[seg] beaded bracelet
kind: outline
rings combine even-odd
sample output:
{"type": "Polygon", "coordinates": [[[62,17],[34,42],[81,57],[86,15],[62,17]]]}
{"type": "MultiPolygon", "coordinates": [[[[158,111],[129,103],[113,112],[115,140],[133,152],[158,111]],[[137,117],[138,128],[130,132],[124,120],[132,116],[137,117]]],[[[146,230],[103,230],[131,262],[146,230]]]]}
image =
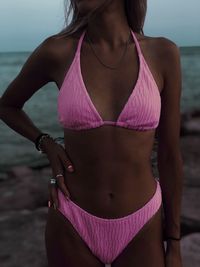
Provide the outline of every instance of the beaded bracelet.
{"type": "Polygon", "coordinates": [[[49,134],[45,133],[43,133],[39,134],[39,135],[36,139],[34,143],[35,143],[35,145],[36,149],[40,152],[38,153],[44,153],[46,152],[42,150],[41,145],[42,140],[46,138],[50,138],[53,139],[49,134]]]}

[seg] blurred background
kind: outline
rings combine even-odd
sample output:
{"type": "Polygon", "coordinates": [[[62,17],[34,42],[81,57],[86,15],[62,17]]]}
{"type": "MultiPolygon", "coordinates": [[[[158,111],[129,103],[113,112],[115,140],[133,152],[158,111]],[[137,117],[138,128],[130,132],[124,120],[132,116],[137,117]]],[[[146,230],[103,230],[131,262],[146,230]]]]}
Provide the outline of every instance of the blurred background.
{"type": "MultiPolygon", "coordinates": [[[[184,267],[193,267],[200,266],[200,158],[200,23],[199,14],[200,4],[198,0],[185,1],[177,0],[160,1],[149,0],[147,15],[144,28],[144,34],[148,36],[163,36],[172,40],[179,46],[181,55],[182,75],[181,120],[181,147],[184,163],[184,189],[182,202],[181,223],[183,237],[181,243],[184,262],[184,267]]],[[[31,142],[23,137],[17,134],[0,120],[0,194],[1,198],[0,205],[0,266],[7,267],[43,267],[47,266],[45,255],[43,234],[47,209],[47,182],[51,174],[45,155],[39,154],[31,142]]],[[[28,0],[18,0],[12,1],[0,0],[0,97],[11,81],[16,77],[26,60],[34,49],[47,37],[59,32],[64,26],[64,7],[63,0],[28,0]]],[[[30,116],[35,125],[44,132],[48,132],[54,137],[63,137],[63,133],[57,119],[57,99],[58,89],[54,83],[49,83],[36,92],[29,101],[25,102],[24,109],[30,116]]],[[[156,157],[152,163],[156,169],[156,157]]]]}

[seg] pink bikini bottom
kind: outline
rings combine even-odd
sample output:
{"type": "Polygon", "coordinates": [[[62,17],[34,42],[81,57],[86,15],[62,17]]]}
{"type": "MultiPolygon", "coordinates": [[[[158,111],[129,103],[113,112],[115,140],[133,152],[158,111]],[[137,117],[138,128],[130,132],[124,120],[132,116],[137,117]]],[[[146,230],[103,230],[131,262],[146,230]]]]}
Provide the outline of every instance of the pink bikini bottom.
{"type": "Polygon", "coordinates": [[[144,206],[130,214],[126,216],[117,218],[110,219],[98,217],[89,213],[76,204],[70,199],[68,202],[62,192],[58,189],[59,206],[58,210],[69,220],[75,229],[94,255],[107,267],[111,266],[111,264],[143,227],[158,210],[162,202],[162,198],[160,185],[159,181],[155,179],[157,183],[156,190],[152,197],[144,206]]]}

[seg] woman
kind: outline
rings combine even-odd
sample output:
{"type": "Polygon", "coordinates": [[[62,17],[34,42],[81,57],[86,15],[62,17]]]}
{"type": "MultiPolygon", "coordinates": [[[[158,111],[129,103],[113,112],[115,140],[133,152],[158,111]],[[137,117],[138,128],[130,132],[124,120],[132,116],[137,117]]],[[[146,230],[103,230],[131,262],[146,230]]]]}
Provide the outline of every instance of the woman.
{"type": "Polygon", "coordinates": [[[50,179],[50,194],[48,215],[45,233],[47,256],[50,267],[75,267],[79,266],[96,267],[104,266],[123,267],[181,267],[180,238],[180,216],[182,181],[182,162],[179,144],[180,117],[181,74],[179,50],[175,43],[164,37],[145,37],[142,30],[146,11],[146,1],[133,0],[72,0],[70,6],[74,13],[70,25],[61,32],[46,39],[31,55],[16,78],[9,86],[1,98],[1,118],[14,130],[34,143],[39,151],[46,153],[52,168],[53,178],[50,179]],[[31,121],[22,109],[23,105],[37,90],[50,81],[54,81],[59,89],[58,102],[58,118],[64,131],[64,147],[58,144],[54,138],[38,129],[31,121]],[[155,136],[158,138],[158,163],[159,177],[153,176],[150,159],[155,136]],[[168,242],[166,252],[163,244],[164,239],[168,242]],[[164,226],[162,222],[162,203],[164,214],[164,226]]]}

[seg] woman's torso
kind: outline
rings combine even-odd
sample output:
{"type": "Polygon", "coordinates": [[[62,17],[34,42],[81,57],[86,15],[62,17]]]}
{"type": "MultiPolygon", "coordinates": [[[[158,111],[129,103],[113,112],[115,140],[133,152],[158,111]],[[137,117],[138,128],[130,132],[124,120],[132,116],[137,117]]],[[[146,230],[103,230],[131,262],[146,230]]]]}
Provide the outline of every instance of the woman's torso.
{"type": "MultiPolygon", "coordinates": [[[[105,125],[97,128],[78,131],[64,128],[65,148],[75,168],[75,173],[65,172],[66,184],[69,190],[71,197],[76,203],[89,212],[101,217],[110,218],[121,217],[126,215],[141,207],[151,198],[155,191],[156,186],[152,170],[151,161],[151,154],[153,146],[156,128],[145,131],[141,131],[108,125],[105,125]]],[[[82,76],[89,95],[98,112],[104,120],[116,121],[126,102],[130,95],[138,77],[139,67],[138,56],[133,39],[128,47],[126,55],[120,68],[116,71],[106,68],[99,63],[92,52],[90,47],[86,40],[82,43],[81,54],[81,64],[82,76]]],[[[60,89],[67,72],[73,60],[81,33],[63,38],[53,43],[58,59],[58,64],[54,76],[58,88],[60,89]]],[[[160,93],[163,86],[163,79],[161,73],[161,62],[155,57],[156,49],[156,43],[155,38],[146,37],[136,34],[138,40],[144,57],[152,73],[160,93]]],[[[97,51],[102,51],[99,55],[102,61],[112,66],[120,58],[123,48],[115,52],[109,53],[101,50],[95,46],[97,51]]]]}

